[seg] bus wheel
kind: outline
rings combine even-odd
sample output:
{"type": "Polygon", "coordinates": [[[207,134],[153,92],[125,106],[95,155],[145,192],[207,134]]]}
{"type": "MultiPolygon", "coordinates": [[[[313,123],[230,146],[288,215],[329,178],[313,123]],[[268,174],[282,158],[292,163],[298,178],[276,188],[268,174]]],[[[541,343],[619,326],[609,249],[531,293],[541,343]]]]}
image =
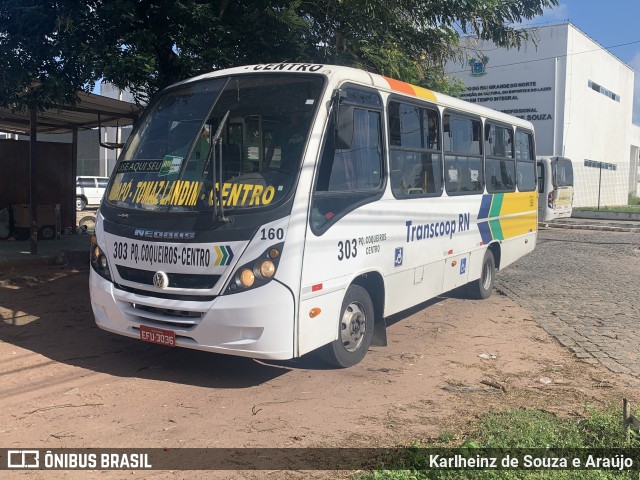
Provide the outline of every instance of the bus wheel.
{"type": "Polygon", "coordinates": [[[374,322],[374,310],[372,301],[367,291],[359,285],[351,285],[347,290],[342,306],[339,327],[339,335],[337,340],[323,347],[322,354],[325,361],[338,368],[344,368],[352,366],[360,362],[365,355],[370,345],[373,336],[374,322]]]}
{"type": "Polygon", "coordinates": [[[477,280],[471,282],[467,284],[467,292],[470,297],[476,299],[486,299],[491,295],[493,288],[495,277],[495,262],[493,254],[491,250],[487,249],[483,259],[481,277],[477,280]]]}
{"type": "Polygon", "coordinates": [[[76,209],[77,211],[81,211],[84,210],[87,204],[85,200],[81,197],[76,197],[76,209]]]}

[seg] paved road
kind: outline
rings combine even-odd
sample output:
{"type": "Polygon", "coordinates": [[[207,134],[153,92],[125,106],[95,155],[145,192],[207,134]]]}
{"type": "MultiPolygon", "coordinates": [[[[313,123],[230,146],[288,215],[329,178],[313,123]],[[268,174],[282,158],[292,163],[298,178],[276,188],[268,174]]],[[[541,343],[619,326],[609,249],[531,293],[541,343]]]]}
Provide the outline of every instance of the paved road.
{"type": "Polygon", "coordinates": [[[640,233],[559,229],[540,230],[536,250],[499,273],[497,287],[524,307],[533,311],[536,321],[563,345],[572,350],[576,356],[590,362],[599,362],[614,373],[627,373],[640,378],[640,233]]]}

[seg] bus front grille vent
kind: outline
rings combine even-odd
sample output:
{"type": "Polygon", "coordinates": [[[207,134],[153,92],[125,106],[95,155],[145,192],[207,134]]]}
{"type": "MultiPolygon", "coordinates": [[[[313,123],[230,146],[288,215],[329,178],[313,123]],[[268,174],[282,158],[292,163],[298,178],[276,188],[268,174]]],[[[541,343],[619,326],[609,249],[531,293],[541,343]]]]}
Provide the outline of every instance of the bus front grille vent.
{"type": "Polygon", "coordinates": [[[160,326],[186,329],[194,327],[199,323],[205,312],[181,310],[167,308],[157,307],[135,303],[127,303],[124,309],[126,314],[136,317],[138,321],[142,321],[160,326]]]}
{"type": "MultiPolygon", "coordinates": [[[[167,273],[169,281],[168,288],[174,288],[208,290],[213,288],[220,278],[220,275],[203,275],[189,274],[167,273]]],[[[117,265],[118,273],[123,280],[140,284],[154,286],[153,277],[156,272],[152,271],[133,268],[120,265],[117,265]]]]}

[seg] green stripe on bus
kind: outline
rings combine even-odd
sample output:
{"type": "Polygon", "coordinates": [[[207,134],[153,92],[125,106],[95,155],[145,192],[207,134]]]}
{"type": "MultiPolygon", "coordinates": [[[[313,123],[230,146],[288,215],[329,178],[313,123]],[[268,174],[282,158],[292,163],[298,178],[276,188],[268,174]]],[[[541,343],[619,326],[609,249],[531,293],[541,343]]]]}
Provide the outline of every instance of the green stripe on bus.
{"type": "Polygon", "coordinates": [[[503,203],[504,196],[503,192],[498,194],[494,194],[489,214],[489,217],[497,217],[500,215],[500,211],[503,203]]]}
{"type": "Polygon", "coordinates": [[[500,220],[492,220],[488,222],[491,230],[493,239],[496,240],[504,240],[504,238],[500,223],[500,220]]]}

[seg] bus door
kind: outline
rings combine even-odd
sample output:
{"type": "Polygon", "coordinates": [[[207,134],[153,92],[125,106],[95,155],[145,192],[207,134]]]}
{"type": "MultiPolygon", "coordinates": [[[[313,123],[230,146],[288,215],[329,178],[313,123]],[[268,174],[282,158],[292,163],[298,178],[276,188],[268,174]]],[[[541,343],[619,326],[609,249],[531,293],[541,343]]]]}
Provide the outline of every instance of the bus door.
{"type": "Polygon", "coordinates": [[[310,208],[304,251],[301,285],[299,327],[299,353],[303,354],[338,339],[342,305],[346,290],[353,278],[360,273],[378,269],[380,261],[379,252],[382,236],[376,237],[379,225],[384,222],[376,208],[376,201],[383,195],[384,179],[382,136],[382,100],[376,91],[355,87],[341,90],[344,102],[340,107],[340,119],[335,111],[328,124],[311,193],[310,208]],[[366,243],[365,236],[380,240],[366,243]],[[316,318],[312,312],[322,311],[316,318]]]}

